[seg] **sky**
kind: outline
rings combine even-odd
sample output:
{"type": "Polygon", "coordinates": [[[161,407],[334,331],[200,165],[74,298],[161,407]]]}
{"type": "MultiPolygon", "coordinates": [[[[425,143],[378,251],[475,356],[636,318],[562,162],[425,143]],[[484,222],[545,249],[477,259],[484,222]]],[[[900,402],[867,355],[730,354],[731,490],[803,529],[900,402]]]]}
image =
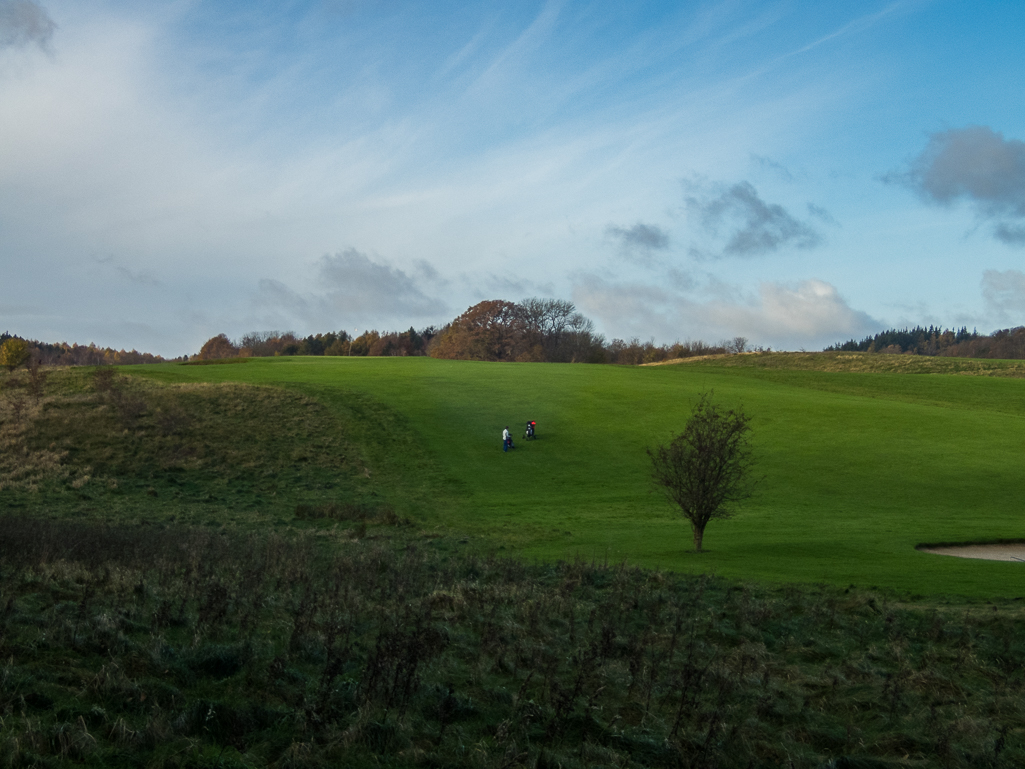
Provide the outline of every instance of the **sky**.
{"type": "Polygon", "coordinates": [[[0,329],[28,338],[134,349],[170,356],[194,353],[217,333],[399,330],[445,324],[480,300],[549,297],[572,300],[606,337],[663,342],[747,338],[752,345],[807,351],[890,328],[920,324],[990,331],[1025,324],[1025,4],[1017,0],[918,0],[657,2],[324,0],[0,1],[0,329]]]}

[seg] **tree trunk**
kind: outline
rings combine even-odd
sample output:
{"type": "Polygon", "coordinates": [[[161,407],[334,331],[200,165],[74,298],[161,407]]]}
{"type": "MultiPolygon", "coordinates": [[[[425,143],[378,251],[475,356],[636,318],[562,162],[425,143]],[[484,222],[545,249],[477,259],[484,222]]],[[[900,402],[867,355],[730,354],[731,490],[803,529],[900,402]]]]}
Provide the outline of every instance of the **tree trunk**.
{"type": "Polygon", "coordinates": [[[693,528],[693,534],[695,551],[700,553],[702,551],[703,527],[699,527],[695,525],[693,528]]]}

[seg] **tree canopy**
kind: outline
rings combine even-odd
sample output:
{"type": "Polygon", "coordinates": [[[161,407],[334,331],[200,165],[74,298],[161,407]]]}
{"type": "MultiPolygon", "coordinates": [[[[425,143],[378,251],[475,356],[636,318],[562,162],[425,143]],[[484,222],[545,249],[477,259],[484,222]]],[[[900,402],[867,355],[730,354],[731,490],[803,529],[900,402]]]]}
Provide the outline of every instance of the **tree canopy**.
{"type": "Polygon", "coordinates": [[[709,392],[701,395],[683,431],[668,442],[646,450],[652,462],[652,477],[658,487],[692,525],[695,551],[701,552],[705,527],[711,520],[731,517],[732,505],[750,495],[751,452],[748,438],[750,418],[741,409],[727,409],[713,402],[709,392]]]}
{"type": "Polygon", "coordinates": [[[16,337],[6,339],[0,347],[0,366],[6,367],[10,373],[29,360],[30,352],[28,343],[24,340],[16,337]]]}
{"type": "Polygon", "coordinates": [[[499,361],[607,362],[605,338],[595,333],[593,323],[578,312],[572,302],[554,299],[532,298],[519,303],[497,300],[483,301],[469,308],[441,331],[429,351],[431,357],[499,361]]]}
{"type": "Polygon", "coordinates": [[[199,360],[209,360],[238,357],[239,352],[239,348],[229,340],[226,334],[221,333],[213,337],[206,342],[201,349],[199,355],[199,360]]]}

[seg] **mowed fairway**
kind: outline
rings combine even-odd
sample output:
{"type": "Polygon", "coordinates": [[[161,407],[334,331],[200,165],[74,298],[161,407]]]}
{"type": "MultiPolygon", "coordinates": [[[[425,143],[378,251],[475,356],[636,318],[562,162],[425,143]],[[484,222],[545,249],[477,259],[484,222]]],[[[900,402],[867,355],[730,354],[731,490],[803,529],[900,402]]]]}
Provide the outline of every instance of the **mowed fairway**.
{"type": "Polygon", "coordinates": [[[414,512],[431,523],[461,529],[532,557],[594,559],[746,579],[834,583],[895,589],[924,595],[1025,596],[1025,563],[973,561],[916,552],[919,543],[1025,538],[1025,382],[1019,379],[962,375],[843,373],[701,363],[651,367],[487,363],[409,358],[255,358],[240,365],[138,367],[135,371],[167,381],[237,381],[297,388],[343,414],[361,399],[372,398],[394,411],[397,428],[414,436],[422,455],[370,457],[375,472],[411,475],[435,504],[414,512]],[[711,390],[721,404],[742,406],[751,416],[758,488],[732,520],[712,522],[706,532],[704,554],[693,554],[689,527],[651,487],[645,448],[681,429],[699,392],[711,390]],[[503,454],[499,435],[506,424],[518,439],[528,418],[537,420],[539,439],[503,454]]]}

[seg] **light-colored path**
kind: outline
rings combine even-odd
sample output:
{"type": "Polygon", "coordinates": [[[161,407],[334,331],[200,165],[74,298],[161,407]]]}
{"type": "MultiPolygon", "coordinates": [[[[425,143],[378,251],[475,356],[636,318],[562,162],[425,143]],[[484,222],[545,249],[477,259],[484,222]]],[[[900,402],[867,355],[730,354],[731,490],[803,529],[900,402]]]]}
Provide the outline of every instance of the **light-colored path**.
{"type": "Polygon", "coordinates": [[[967,558],[1008,561],[1018,561],[1025,562],[1025,543],[1008,543],[1004,544],[991,544],[956,546],[928,547],[919,548],[924,552],[967,558]]]}

